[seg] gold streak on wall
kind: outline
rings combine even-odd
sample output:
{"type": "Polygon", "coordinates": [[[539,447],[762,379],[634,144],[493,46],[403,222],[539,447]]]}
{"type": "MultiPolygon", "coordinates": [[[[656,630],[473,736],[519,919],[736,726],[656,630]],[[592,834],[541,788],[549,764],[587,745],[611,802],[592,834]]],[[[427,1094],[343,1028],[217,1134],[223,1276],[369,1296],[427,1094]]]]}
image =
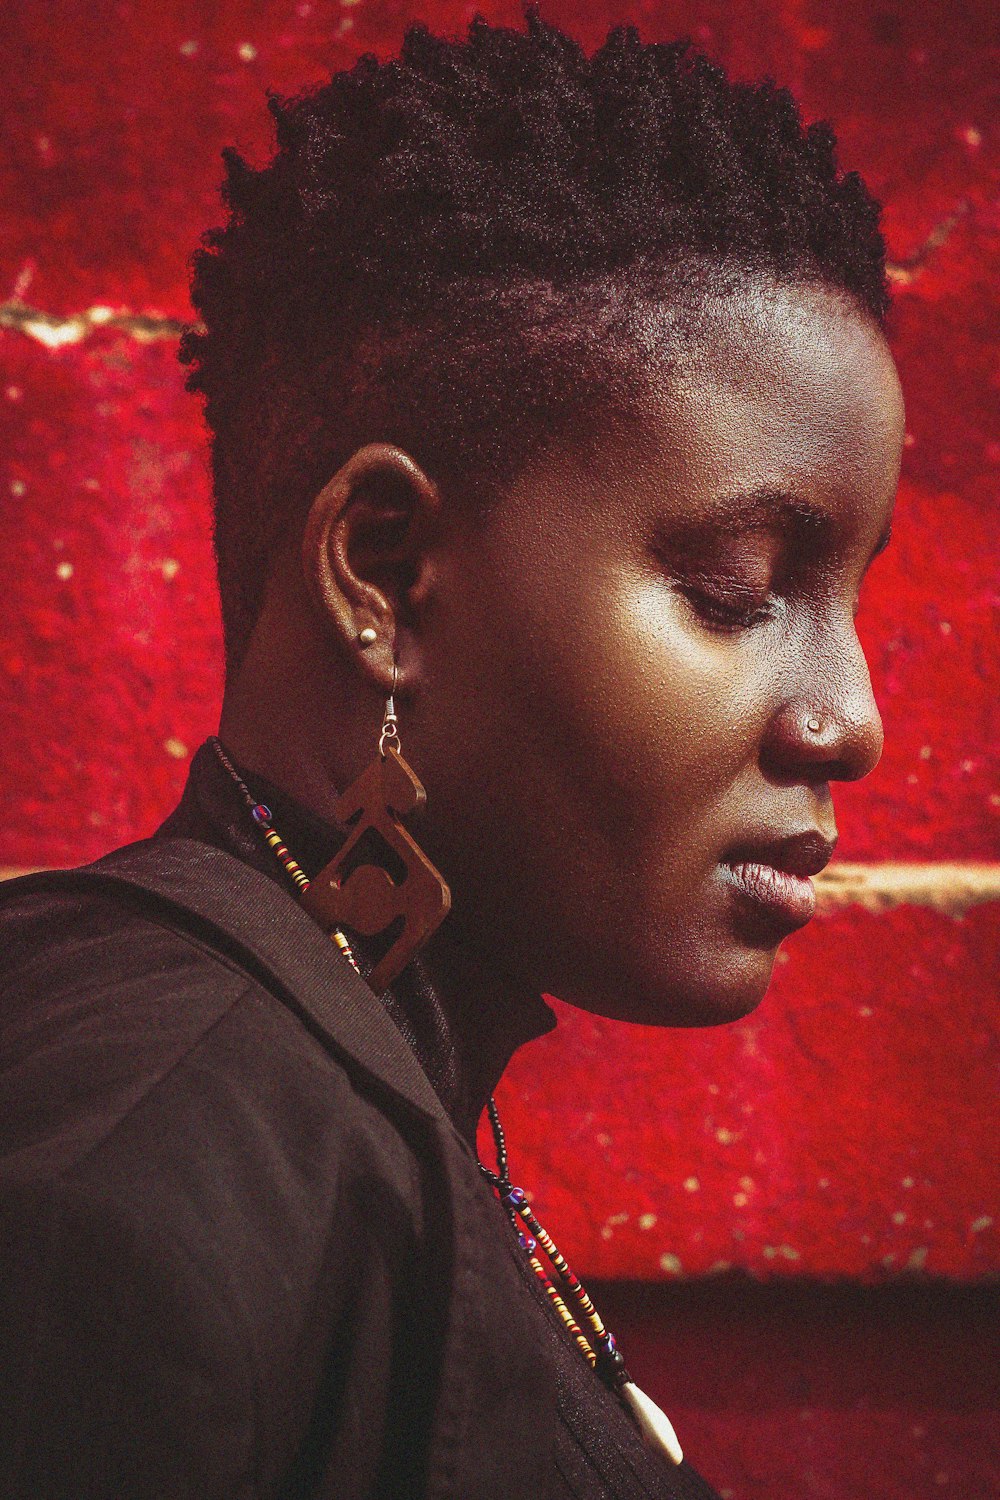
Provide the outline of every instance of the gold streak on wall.
{"type": "Polygon", "coordinates": [[[110,330],[127,335],[142,343],[178,339],[188,325],[177,320],[157,315],[119,310],[103,305],[95,305],[67,317],[61,317],[23,303],[16,299],[0,303],[0,328],[19,332],[54,350],[84,341],[99,330],[110,330]]]}
{"type": "Polygon", "coordinates": [[[851,864],[834,863],[814,879],[821,913],[858,905],[875,913],[906,905],[923,906],[954,917],[962,916],[970,907],[1000,899],[1000,864],[957,862],[851,864]]]}

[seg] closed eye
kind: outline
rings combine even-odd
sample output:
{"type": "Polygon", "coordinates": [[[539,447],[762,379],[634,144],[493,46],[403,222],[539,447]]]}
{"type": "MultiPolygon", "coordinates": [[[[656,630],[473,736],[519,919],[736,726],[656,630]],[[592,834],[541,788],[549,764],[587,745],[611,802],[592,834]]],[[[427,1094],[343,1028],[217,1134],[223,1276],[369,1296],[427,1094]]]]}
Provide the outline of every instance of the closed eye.
{"type": "Polygon", "coordinates": [[[712,628],[730,631],[753,628],[774,618],[776,611],[776,601],[770,596],[762,600],[759,594],[753,591],[728,588],[724,591],[710,590],[687,582],[682,585],[682,592],[702,621],[712,628]]]}

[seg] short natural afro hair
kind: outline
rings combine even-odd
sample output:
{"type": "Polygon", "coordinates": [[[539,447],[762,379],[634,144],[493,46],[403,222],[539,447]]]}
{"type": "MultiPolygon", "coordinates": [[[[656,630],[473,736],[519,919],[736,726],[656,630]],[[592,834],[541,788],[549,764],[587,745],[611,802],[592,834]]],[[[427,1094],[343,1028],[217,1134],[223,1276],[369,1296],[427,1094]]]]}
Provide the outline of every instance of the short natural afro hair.
{"type": "Polygon", "coordinates": [[[193,299],[204,325],[181,342],[191,389],[204,393],[212,440],[217,558],[228,663],[240,661],[261,606],[270,555],[351,451],[369,440],[396,442],[461,497],[495,495],[567,413],[601,397],[601,368],[620,328],[621,292],[664,298],[711,282],[713,270],[816,283],[843,294],[881,325],[888,303],[879,209],[856,173],[840,174],[828,124],[803,125],[791,94],[769,82],[737,84],[686,42],[643,44],[633,26],[618,26],[593,56],[531,9],[523,32],[472,20],[466,41],[434,37],[422,23],[407,29],[399,58],[381,63],[371,54],[299,98],[270,98],[278,149],[268,165],[255,171],[234,151],[225,151],[228,224],[209,232],[194,258],[193,299]]]}

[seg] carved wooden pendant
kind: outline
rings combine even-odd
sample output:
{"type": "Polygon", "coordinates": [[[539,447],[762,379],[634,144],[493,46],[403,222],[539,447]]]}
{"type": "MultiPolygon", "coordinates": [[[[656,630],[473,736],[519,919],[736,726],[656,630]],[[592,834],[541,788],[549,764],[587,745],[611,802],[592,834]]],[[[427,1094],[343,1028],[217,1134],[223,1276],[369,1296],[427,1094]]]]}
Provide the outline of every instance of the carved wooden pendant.
{"type": "Polygon", "coordinates": [[[376,937],[398,924],[399,930],[367,980],[373,990],[380,995],[436,929],[450,910],[451,894],[441,875],[398,820],[426,805],[425,789],[403,757],[390,744],[341,795],[335,807],[336,818],[351,829],[344,846],[302,894],[302,904],[327,932],[344,925],[365,936],[376,937]]]}

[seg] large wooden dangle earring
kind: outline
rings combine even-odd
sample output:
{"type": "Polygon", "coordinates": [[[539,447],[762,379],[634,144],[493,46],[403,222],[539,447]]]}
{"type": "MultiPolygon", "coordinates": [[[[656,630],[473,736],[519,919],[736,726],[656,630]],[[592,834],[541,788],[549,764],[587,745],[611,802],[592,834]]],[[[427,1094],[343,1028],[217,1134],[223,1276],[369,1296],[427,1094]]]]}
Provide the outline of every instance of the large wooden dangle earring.
{"type": "Polygon", "coordinates": [[[394,700],[398,673],[394,661],[392,689],[386,703],[376,757],[341,795],[334,807],[335,817],[351,831],[339,853],[309,884],[301,897],[302,903],[331,936],[343,926],[369,938],[381,938],[385,947],[367,980],[373,990],[380,995],[400,973],[446,917],[451,905],[450,891],[442,876],[399,821],[426,806],[426,790],[402,755],[394,700]]]}

